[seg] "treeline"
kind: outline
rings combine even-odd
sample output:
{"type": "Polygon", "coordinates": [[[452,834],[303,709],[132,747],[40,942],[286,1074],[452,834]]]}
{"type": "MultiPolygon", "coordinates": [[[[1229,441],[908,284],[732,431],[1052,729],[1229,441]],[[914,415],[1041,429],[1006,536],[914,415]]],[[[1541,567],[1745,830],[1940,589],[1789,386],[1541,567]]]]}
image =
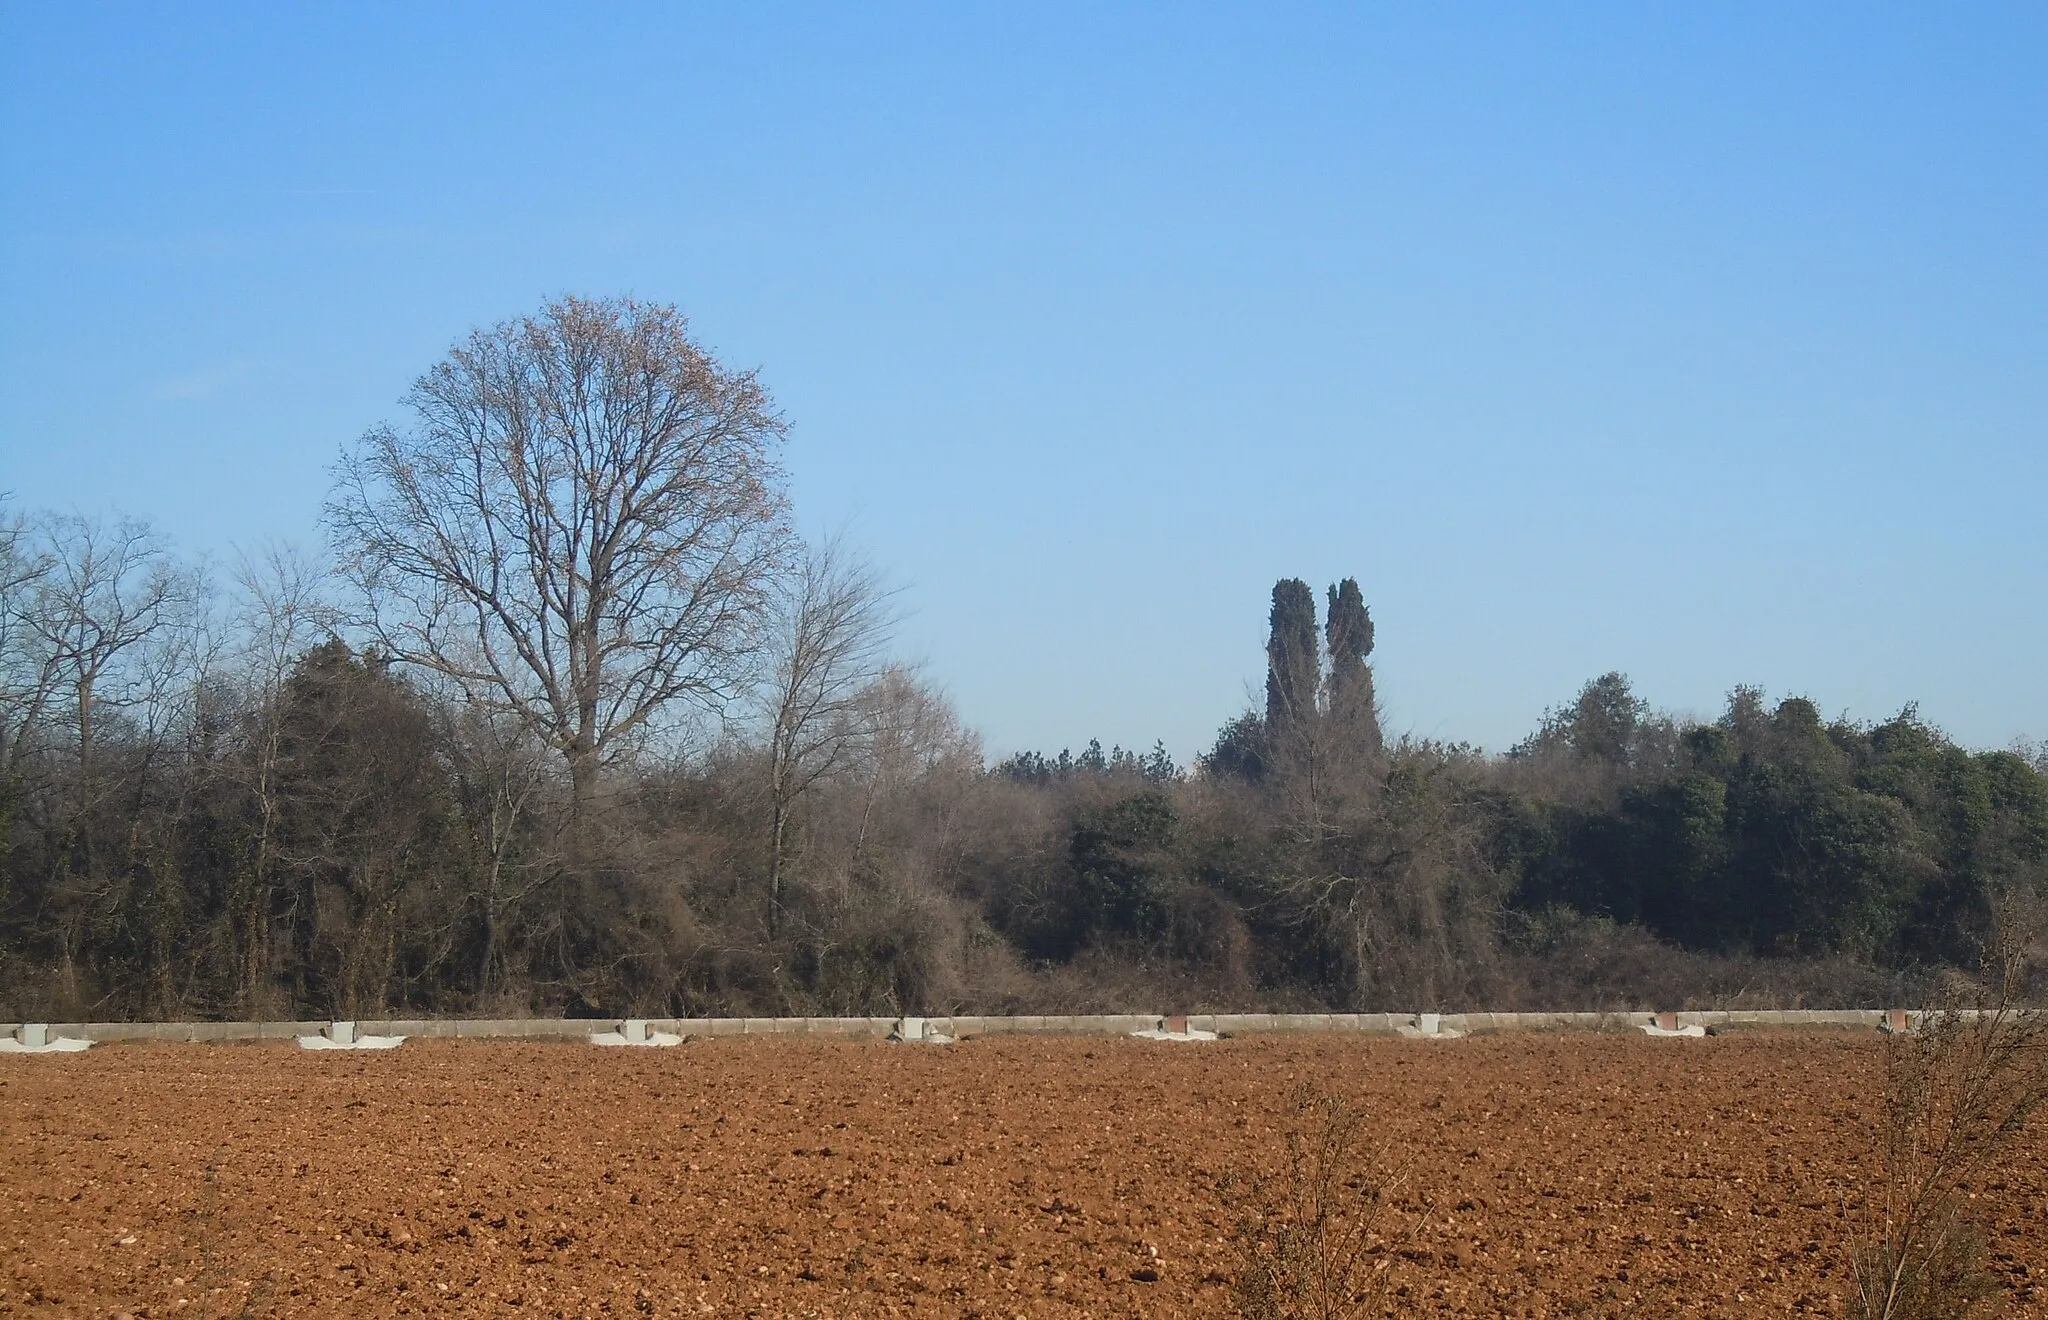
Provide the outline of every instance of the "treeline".
{"type": "Polygon", "coordinates": [[[782,426],[757,383],[702,354],[671,308],[568,300],[470,337],[420,379],[405,428],[376,427],[343,460],[327,512],[332,562],[271,551],[213,573],[181,560],[144,524],[0,511],[0,1019],[376,1016],[381,1013],[790,1014],[1132,1010],[1867,1006],[1916,1002],[1997,951],[2048,961],[2048,781],[2039,755],[1964,750],[1907,711],[1876,726],[1824,720],[1811,701],[1739,689],[1710,724],[1651,713],[1616,673],[1595,680],[1504,755],[1386,734],[1373,687],[1374,625],[1357,583],[1279,582],[1272,597],[1264,706],[1230,721],[1193,767],[1154,749],[1019,754],[992,765],[940,693],[889,658],[890,592],[841,545],[805,546],[788,534],[774,447],[782,426]]]}
{"type": "Polygon", "coordinates": [[[1920,996],[1945,969],[1970,970],[2002,930],[2026,935],[2048,896],[2048,780],[2025,755],[1962,750],[1907,712],[1876,726],[1823,721],[1810,701],[1738,690],[1715,722],[1692,725],[1648,712],[1618,674],[1599,678],[1506,755],[1382,736],[1370,695],[1370,623],[1344,582],[1319,647],[1307,587],[1291,580],[1275,590],[1267,707],[1232,721],[1196,767],[1178,768],[1163,750],[1023,754],[989,765],[944,700],[910,673],[881,663],[850,692],[808,760],[801,792],[779,796],[773,713],[759,698],[689,755],[649,754],[610,770],[592,820],[579,825],[561,759],[512,720],[340,638],[318,574],[282,555],[242,569],[227,610],[144,529],[46,517],[7,524],[8,565],[35,589],[10,594],[0,930],[0,1017],[373,1015],[381,1012],[844,1013],[1267,1006],[1346,1009],[1884,1003],[1920,996]]]}

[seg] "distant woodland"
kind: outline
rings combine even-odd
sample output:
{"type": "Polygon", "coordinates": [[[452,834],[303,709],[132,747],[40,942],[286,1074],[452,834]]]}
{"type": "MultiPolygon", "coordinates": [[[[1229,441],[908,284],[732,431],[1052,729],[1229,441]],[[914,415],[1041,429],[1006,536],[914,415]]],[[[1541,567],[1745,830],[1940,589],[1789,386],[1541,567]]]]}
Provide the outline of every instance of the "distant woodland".
{"type": "Polygon", "coordinates": [[[1618,672],[1596,677],[1500,754],[1386,733],[1373,683],[1374,622],[1357,583],[1278,582],[1268,603],[1266,700],[1228,722],[1196,764],[1100,744],[991,762],[940,692],[890,655],[893,598],[880,574],[842,544],[803,545],[789,530],[779,418],[760,383],[705,354],[672,308],[571,298],[468,337],[419,379],[397,425],[373,428],[339,462],[324,518],[332,554],[263,549],[223,566],[185,562],[145,523],[0,508],[0,1019],[275,1018],[431,1013],[796,1014],[1132,1010],[1870,1006],[1920,1002],[1997,952],[2022,949],[2048,992],[2048,762],[2037,751],[1970,751],[1907,711],[1876,725],[1827,719],[1812,700],[1738,688],[1710,723],[1650,711],[1618,672]]]}

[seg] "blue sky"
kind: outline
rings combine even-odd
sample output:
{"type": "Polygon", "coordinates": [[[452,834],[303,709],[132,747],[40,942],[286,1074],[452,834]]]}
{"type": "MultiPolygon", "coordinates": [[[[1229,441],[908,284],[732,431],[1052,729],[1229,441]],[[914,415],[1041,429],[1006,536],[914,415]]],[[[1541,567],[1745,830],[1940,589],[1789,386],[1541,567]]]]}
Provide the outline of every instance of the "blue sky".
{"type": "Polygon", "coordinates": [[[1653,704],[1711,716],[1737,682],[1812,695],[1827,712],[1880,719],[1908,702],[1973,746],[2048,734],[2048,518],[2048,10],[2038,5],[1073,6],[36,6],[0,3],[0,484],[22,504],[146,515],[196,554],[276,536],[314,542],[329,464],[462,334],[570,291],[674,301],[728,362],[758,368],[791,422],[793,491],[806,529],[844,525],[906,589],[903,639],[995,751],[1112,741],[1193,755],[1259,683],[1272,581],[1358,576],[1378,626],[1378,684],[1393,728],[1505,747],[1595,673],[1621,668],[1653,704]]]}

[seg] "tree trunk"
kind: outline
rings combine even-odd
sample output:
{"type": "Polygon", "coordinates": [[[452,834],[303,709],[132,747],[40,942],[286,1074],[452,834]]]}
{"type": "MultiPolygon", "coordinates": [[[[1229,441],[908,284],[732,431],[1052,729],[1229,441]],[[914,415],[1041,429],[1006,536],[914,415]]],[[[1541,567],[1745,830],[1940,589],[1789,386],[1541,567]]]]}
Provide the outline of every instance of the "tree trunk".
{"type": "Polygon", "coordinates": [[[775,937],[779,930],[783,901],[784,846],[788,817],[788,806],[781,793],[776,792],[772,806],[768,923],[770,938],[775,937]]]}
{"type": "Polygon", "coordinates": [[[591,834],[599,781],[597,758],[594,748],[585,747],[572,748],[568,755],[571,788],[569,852],[572,864],[580,867],[587,859],[590,851],[591,834]]]}

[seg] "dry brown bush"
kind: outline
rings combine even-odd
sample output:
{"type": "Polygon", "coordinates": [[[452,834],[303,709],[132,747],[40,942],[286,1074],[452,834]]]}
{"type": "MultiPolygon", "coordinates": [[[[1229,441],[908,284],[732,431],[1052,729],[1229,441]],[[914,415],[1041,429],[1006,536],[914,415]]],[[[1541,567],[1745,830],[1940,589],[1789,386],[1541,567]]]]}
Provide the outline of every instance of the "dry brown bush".
{"type": "Polygon", "coordinates": [[[1973,1313],[1996,1285],[1983,1268],[1984,1235],[1971,1211],[1972,1188],[2048,1097],[2048,1011],[2020,1008],[2015,1001],[2026,971],[2025,944],[2017,943],[1996,964],[1976,1007],[1949,1005],[1925,1015],[1914,1031],[1891,1036],[1886,1048],[1882,1139],[1883,1185],[1872,1230],[1853,1252],[1854,1312],[1865,1320],[1959,1320],[1973,1313]]]}
{"type": "Polygon", "coordinates": [[[1413,1241],[1429,1218],[1430,1206],[1401,1199],[1410,1165],[1393,1159],[1388,1145],[1372,1143],[1365,1129],[1365,1116],[1351,1101],[1304,1082],[1289,1091],[1291,1120],[1285,1133],[1286,1163],[1278,1172],[1233,1173],[1225,1177],[1218,1192],[1232,1218],[1231,1241],[1239,1258],[1231,1295],[1238,1313],[1248,1320],[1335,1320],[1372,1313],[1388,1294],[1398,1273],[1399,1248],[1413,1241]]]}

